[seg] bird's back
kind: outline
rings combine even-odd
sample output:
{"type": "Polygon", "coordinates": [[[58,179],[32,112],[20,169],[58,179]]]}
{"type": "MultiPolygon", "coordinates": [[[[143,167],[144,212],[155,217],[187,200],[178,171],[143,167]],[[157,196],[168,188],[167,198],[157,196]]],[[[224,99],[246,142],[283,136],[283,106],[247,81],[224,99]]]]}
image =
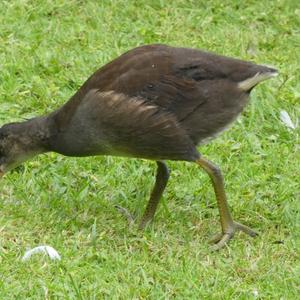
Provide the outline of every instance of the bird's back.
{"type": "MultiPolygon", "coordinates": [[[[92,90],[98,90],[102,92],[109,92],[125,95],[124,101],[131,101],[130,99],[140,99],[144,106],[155,106],[159,112],[171,115],[195,145],[204,140],[213,136],[224,128],[235,119],[247,103],[249,92],[238,88],[238,84],[262,72],[273,70],[263,66],[194,49],[173,47],[162,45],[148,45],[133,49],[122,55],[98,70],[85,82],[79,90],[61,110],[57,121],[63,126],[67,126],[78,108],[85,100],[88,93],[92,90]]],[[[143,122],[143,118],[137,118],[134,122],[143,122]]],[[[99,109],[99,120],[103,117],[99,109]]]]}

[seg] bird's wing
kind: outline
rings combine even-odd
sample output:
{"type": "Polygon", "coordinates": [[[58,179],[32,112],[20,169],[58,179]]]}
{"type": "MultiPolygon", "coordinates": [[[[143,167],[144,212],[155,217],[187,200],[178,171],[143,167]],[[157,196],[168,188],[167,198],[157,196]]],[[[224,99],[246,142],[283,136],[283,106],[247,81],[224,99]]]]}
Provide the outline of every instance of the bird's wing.
{"type": "Polygon", "coordinates": [[[150,85],[146,85],[143,89],[138,92],[138,95],[144,99],[174,114],[179,122],[183,121],[192,113],[196,110],[200,108],[208,99],[205,95],[205,91],[201,87],[197,81],[187,78],[181,78],[177,76],[173,75],[164,75],[159,81],[154,82],[150,85]]]}
{"type": "Polygon", "coordinates": [[[193,143],[188,136],[183,128],[181,128],[175,116],[171,113],[164,110],[157,106],[137,97],[130,97],[124,94],[112,91],[104,92],[97,90],[91,90],[87,95],[83,105],[88,109],[92,108],[88,113],[91,118],[99,118],[99,124],[106,136],[105,138],[115,151],[129,156],[156,159],[193,160],[198,157],[198,153],[193,143]]]}
{"type": "Polygon", "coordinates": [[[113,91],[127,95],[130,97],[140,97],[151,104],[154,104],[176,115],[179,120],[183,118],[201,104],[205,99],[201,98],[201,91],[199,91],[198,80],[212,79],[213,74],[208,73],[203,69],[201,69],[201,62],[194,59],[185,64],[187,58],[183,55],[178,55],[179,49],[160,45],[149,45],[134,49],[122,55],[108,64],[101,68],[92,75],[81,88],[81,95],[88,93],[92,89],[98,89],[102,91],[113,91]]]}

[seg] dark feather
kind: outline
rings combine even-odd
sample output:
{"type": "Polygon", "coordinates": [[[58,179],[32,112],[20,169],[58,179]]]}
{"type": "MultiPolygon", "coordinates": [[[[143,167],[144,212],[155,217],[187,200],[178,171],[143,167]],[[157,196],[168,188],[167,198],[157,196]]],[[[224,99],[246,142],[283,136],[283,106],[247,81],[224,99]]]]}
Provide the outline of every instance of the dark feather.
{"type": "Polygon", "coordinates": [[[149,45],[137,48],[127,52],[98,70],[86,81],[75,95],[60,109],[52,115],[57,128],[62,132],[70,130],[71,126],[79,127],[74,121],[74,115],[80,114],[82,119],[91,124],[91,114],[96,118],[93,122],[99,126],[99,132],[105,127],[108,132],[117,131],[115,147],[119,144],[126,148],[126,152],[139,157],[155,157],[161,152],[161,158],[178,159],[186,159],[185,153],[196,153],[190,150],[190,141],[195,146],[218,133],[234,120],[247,104],[249,93],[238,87],[239,83],[252,77],[259,72],[270,72],[270,68],[194,49],[177,48],[161,45],[149,45]],[[85,115],[82,110],[86,102],[94,102],[90,106],[91,111],[97,108],[97,114],[93,111],[85,115]],[[124,140],[131,142],[125,147],[124,140]],[[166,147],[170,153],[168,158],[166,147]],[[121,132],[120,127],[125,127],[121,132]],[[168,124],[168,130],[164,126],[168,124]],[[178,156],[174,155],[178,150],[178,156]],[[167,139],[164,143],[163,138],[167,139]]]}

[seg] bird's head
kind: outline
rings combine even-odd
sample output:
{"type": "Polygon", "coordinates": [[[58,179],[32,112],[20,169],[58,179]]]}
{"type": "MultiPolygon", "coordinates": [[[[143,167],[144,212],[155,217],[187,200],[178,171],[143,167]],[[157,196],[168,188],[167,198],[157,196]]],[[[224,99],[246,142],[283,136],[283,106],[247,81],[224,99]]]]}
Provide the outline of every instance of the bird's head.
{"type": "Polygon", "coordinates": [[[42,148],[38,142],[39,138],[36,134],[32,135],[32,127],[28,121],[24,122],[16,123],[11,123],[3,125],[0,129],[0,178],[7,172],[39,153],[44,152],[42,148]]]}

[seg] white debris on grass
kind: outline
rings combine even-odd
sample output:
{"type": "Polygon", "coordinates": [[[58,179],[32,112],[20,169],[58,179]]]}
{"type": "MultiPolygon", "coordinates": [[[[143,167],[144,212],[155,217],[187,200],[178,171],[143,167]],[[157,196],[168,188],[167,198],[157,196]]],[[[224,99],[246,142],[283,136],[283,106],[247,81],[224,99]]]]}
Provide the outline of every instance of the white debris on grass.
{"type": "Polygon", "coordinates": [[[299,122],[295,122],[295,123],[291,120],[290,116],[287,111],[283,110],[281,110],[280,113],[280,118],[281,120],[287,128],[289,128],[295,130],[298,124],[297,123],[299,122]]]}
{"type": "Polygon", "coordinates": [[[253,294],[254,298],[257,298],[259,295],[258,291],[255,287],[253,290],[253,294]]]}
{"type": "Polygon", "coordinates": [[[61,256],[58,253],[53,247],[45,245],[41,246],[39,246],[29,250],[25,252],[24,256],[22,257],[22,261],[26,261],[29,260],[32,255],[38,253],[48,254],[51,260],[61,260],[61,256]]]}

